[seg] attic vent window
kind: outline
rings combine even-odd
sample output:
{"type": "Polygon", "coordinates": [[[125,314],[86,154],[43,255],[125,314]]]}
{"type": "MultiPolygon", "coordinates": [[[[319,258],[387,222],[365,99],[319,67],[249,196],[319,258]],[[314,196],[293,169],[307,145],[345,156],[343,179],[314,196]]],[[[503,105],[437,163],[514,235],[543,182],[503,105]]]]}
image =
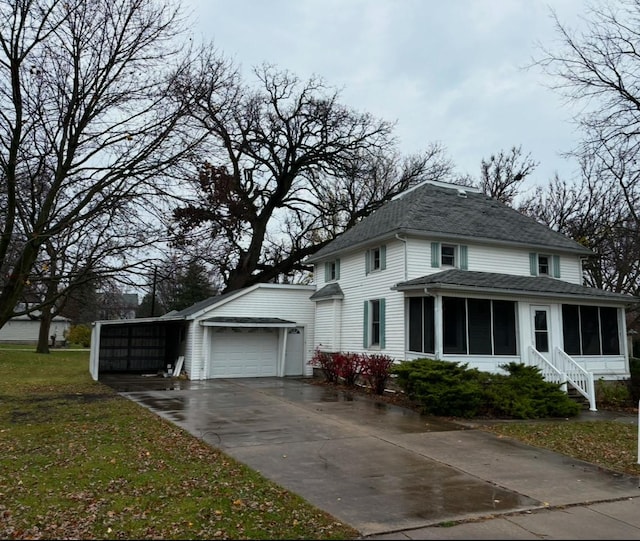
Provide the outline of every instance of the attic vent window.
{"type": "Polygon", "coordinates": [[[459,187],[458,192],[458,196],[462,198],[466,198],[467,197],[467,193],[464,189],[460,189],[459,187]]]}

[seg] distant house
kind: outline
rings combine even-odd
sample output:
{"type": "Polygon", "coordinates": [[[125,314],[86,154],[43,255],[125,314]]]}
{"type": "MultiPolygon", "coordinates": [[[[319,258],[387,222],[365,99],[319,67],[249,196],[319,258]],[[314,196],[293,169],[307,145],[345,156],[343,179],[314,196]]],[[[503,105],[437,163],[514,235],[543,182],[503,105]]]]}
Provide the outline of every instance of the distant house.
{"type": "MultiPolygon", "coordinates": [[[[484,371],[500,372],[504,363],[517,362],[538,366],[548,380],[571,384],[587,397],[595,409],[594,378],[613,380],[629,378],[629,356],[624,309],[639,301],[635,297],[583,286],[582,262],[594,254],[582,245],[474,189],[429,180],[397,196],[306,260],[314,266],[314,286],[260,284],[232,293],[211,298],[188,309],[159,318],[147,318],[136,323],[166,337],[169,356],[182,355],[188,378],[312,375],[308,363],[315,350],[384,353],[399,361],[427,357],[462,362],[484,371]],[[302,344],[291,353],[291,334],[301,335],[302,344]]],[[[127,334],[110,328],[111,322],[95,322],[91,366],[94,379],[108,366],[106,358],[115,351],[136,356],[121,343],[109,351],[109,334],[127,334]]],[[[135,333],[133,323],[122,323],[135,333]]]]}
{"type": "Polygon", "coordinates": [[[101,293],[98,298],[100,307],[98,315],[99,319],[106,320],[135,319],[137,310],[139,306],[138,294],[133,293],[101,293]]]}
{"type": "MultiPolygon", "coordinates": [[[[33,344],[37,344],[39,337],[40,323],[40,319],[34,319],[26,315],[11,318],[0,330],[0,343],[33,344]]],[[[65,317],[59,316],[55,316],[51,324],[49,332],[50,337],[55,336],[56,344],[62,342],[65,338],[67,332],[71,326],[71,320],[65,317]]]]}

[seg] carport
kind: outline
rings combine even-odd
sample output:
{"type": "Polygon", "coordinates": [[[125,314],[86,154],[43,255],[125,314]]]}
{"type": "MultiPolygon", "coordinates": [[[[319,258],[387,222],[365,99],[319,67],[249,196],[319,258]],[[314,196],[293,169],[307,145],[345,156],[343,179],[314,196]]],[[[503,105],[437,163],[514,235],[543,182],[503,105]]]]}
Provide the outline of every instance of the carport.
{"type": "Polygon", "coordinates": [[[121,373],[142,374],[166,371],[169,365],[174,365],[178,356],[183,354],[186,328],[186,322],[183,317],[174,318],[165,317],[163,318],[144,318],[128,320],[98,321],[94,323],[92,330],[90,360],[90,371],[93,378],[98,381],[100,373],[121,373]]]}

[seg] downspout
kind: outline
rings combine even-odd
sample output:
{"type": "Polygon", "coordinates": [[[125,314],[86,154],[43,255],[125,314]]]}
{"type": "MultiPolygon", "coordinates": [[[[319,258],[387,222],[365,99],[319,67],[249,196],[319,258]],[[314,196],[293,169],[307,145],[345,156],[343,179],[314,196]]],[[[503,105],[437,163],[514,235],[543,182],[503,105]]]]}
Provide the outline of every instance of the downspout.
{"type": "Polygon", "coordinates": [[[407,242],[406,238],[400,237],[400,235],[396,233],[395,238],[404,243],[404,280],[406,281],[408,278],[408,269],[407,250],[407,242]]]}

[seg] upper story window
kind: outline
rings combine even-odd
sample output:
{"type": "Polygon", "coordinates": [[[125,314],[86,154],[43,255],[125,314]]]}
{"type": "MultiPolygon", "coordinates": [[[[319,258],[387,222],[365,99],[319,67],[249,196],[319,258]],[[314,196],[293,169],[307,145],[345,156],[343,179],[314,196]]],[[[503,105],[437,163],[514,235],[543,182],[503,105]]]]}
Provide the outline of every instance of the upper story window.
{"type": "Polygon", "coordinates": [[[449,266],[456,267],[457,259],[457,246],[451,245],[447,245],[443,244],[441,247],[441,262],[442,266],[449,266]]]}
{"type": "Polygon", "coordinates": [[[550,257],[547,255],[538,255],[538,275],[550,275],[550,257]]]}
{"type": "Polygon", "coordinates": [[[431,242],[431,266],[435,268],[444,267],[453,267],[468,270],[468,247],[465,245],[446,244],[437,242],[431,242]]]}
{"type": "Polygon", "coordinates": [[[370,249],[365,252],[365,273],[368,274],[372,272],[383,270],[386,268],[386,245],[382,245],[370,249]]]}
{"type": "Polygon", "coordinates": [[[556,255],[541,254],[535,253],[529,253],[530,261],[530,274],[533,276],[548,276],[556,278],[560,278],[560,258],[556,255]]]}
{"type": "Polygon", "coordinates": [[[325,282],[336,281],[334,280],[339,280],[340,276],[340,260],[336,258],[336,260],[325,262],[325,282]]]}

